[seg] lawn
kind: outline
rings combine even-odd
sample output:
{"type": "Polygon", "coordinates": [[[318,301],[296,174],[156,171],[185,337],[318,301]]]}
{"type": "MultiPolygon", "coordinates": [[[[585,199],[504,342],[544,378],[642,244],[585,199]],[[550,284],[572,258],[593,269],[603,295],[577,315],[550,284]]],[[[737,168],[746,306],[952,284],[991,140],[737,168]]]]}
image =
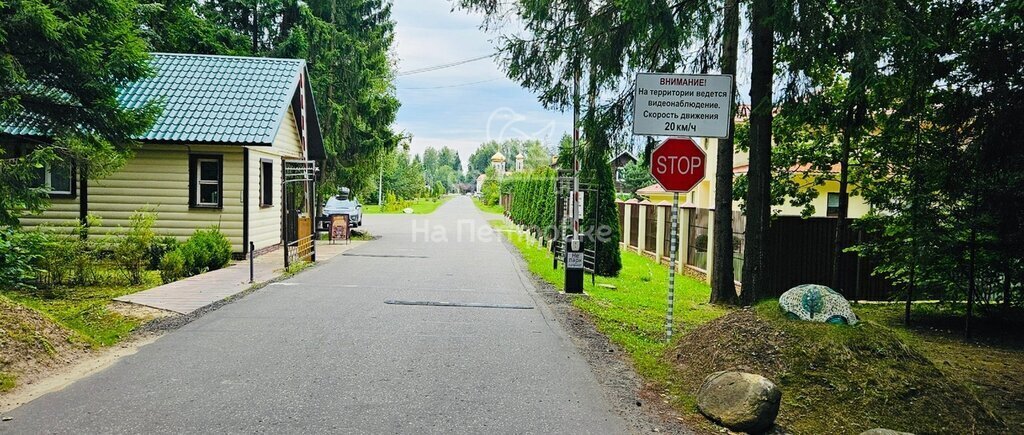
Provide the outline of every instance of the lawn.
{"type": "MultiPolygon", "coordinates": [[[[453,197],[452,196],[444,196],[437,200],[424,198],[420,198],[409,201],[408,207],[412,209],[414,214],[428,214],[432,213],[443,204],[453,197]]],[[[376,204],[363,204],[363,214],[403,214],[402,209],[394,211],[382,211],[380,206],[376,204]]]]}
{"type": "MultiPolygon", "coordinates": [[[[961,337],[962,315],[956,308],[917,303],[914,308],[915,327],[902,326],[902,305],[862,304],[853,307],[864,322],[861,327],[841,327],[788,320],[779,312],[776,300],[761,301],[754,310],[736,310],[708,304],[710,289],[705,283],[677,274],[673,345],[663,342],[668,268],[632,252],[622,252],[623,268],[618,278],[597,277],[595,286],[588,274],[585,279],[585,295],[572,298],[574,306],[587,313],[600,331],[627,351],[638,373],[697,429],[718,431],[696,412],[694,393],[708,372],[741,366],[773,378],[784,389],[784,408],[778,420],[795,433],[820,433],[842,428],[856,432],[877,424],[888,424],[898,429],[932,431],[989,431],[1024,427],[1024,383],[1019,381],[1019,373],[1024,372],[1024,351],[1020,342],[1000,339],[1021,329],[1024,316],[1000,316],[1011,320],[978,319],[980,341],[966,342],[961,337]],[[891,403],[905,403],[894,409],[891,403]],[[608,283],[615,289],[599,286],[608,283]]],[[[564,269],[552,269],[552,253],[505,220],[490,220],[491,225],[504,234],[520,252],[532,273],[556,287],[562,289],[564,269]]]]}
{"type": "Polygon", "coordinates": [[[473,196],[473,201],[477,208],[486,213],[500,214],[504,214],[504,208],[499,204],[491,205],[487,205],[482,202],[479,198],[473,196]]]}
{"type": "MultiPolygon", "coordinates": [[[[589,314],[600,331],[629,353],[639,374],[670,395],[677,396],[684,394],[673,380],[672,366],[663,359],[667,346],[665,342],[665,321],[667,304],[668,268],[636,253],[622,252],[623,267],[618,277],[596,277],[596,282],[592,284],[590,274],[584,280],[586,296],[577,297],[572,301],[576,307],[589,314]],[[616,288],[608,288],[601,285],[610,285],[616,288]]],[[[709,304],[710,288],[707,284],[677,273],[676,278],[674,317],[674,332],[683,333],[727,313],[727,309],[709,304]]],[[[505,234],[526,260],[530,271],[559,289],[564,287],[564,269],[552,269],[552,254],[532,238],[504,220],[490,220],[491,225],[505,234]]]]}
{"type": "Polygon", "coordinates": [[[110,310],[108,306],[113,298],[138,292],[161,284],[159,271],[145,271],[143,283],[135,286],[127,285],[122,275],[114,271],[101,271],[106,276],[98,281],[103,284],[82,287],[58,288],[44,292],[17,290],[5,290],[0,293],[13,301],[42,313],[59,324],[80,334],[92,346],[107,346],[115,344],[126,337],[145,320],[126,316],[110,310]]]}

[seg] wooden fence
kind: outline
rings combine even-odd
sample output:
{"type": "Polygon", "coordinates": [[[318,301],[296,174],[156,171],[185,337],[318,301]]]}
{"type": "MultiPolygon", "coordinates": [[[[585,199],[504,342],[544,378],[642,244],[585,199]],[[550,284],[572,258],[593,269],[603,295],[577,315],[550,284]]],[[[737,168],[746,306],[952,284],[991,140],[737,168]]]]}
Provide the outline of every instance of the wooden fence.
{"type": "MultiPolygon", "coordinates": [[[[775,217],[772,222],[768,236],[769,290],[774,297],[789,289],[799,284],[819,284],[831,286],[831,270],[834,254],[835,218],[775,217]]],[[[670,205],[629,200],[619,202],[622,248],[640,253],[667,265],[670,252],[670,205]]],[[[681,208],[679,216],[678,249],[678,271],[709,282],[709,271],[714,250],[713,237],[713,210],[681,208]]],[[[887,279],[870,274],[876,264],[853,253],[843,253],[840,262],[841,287],[836,289],[852,300],[889,300],[899,291],[887,279]]],[[[743,265],[742,256],[744,250],[742,215],[734,211],[734,239],[733,266],[736,279],[740,280],[743,265]]],[[[846,240],[855,241],[866,236],[850,229],[846,240]]]]}

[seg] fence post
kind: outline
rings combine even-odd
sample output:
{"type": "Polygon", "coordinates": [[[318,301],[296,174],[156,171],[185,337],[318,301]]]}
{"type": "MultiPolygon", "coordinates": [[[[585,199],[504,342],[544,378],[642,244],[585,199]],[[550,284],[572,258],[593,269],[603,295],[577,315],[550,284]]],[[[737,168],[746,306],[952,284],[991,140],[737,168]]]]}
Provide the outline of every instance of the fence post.
{"type": "Polygon", "coordinates": [[[625,250],[628,250],[631,232],[632,231],[631,224],[631,218],[632,208],[630,202],[625,202],[623,206],[623,220],[622,239],[621,241],[625,250]]]}
{"type": "Polygon", "coordinates": [[[678,258],[681,260],[677,262],[677,267],[680,272],[682,272],[688,262],[689,246],[689,224],[691,217],[692,209],[688,208],[683,208],[680,210],[682,219],[679,226],[679,237],[680,242],[678,246],[679,247],[678,258]]]}
{"type": "Polygon", "coordinates": [[[670,231],[673,230],[666,225],[666,210],[670,210],[670,208],[662,206],[665,201],[661,201],[656,207],[656,241],[657,241],[655,250],[656,260],[659,264],[666,253],[664,249],[664,244],[663,242],[665,237],[666,231],[670,231]]]}
{"type": "Polygon", "coordinates": [[[649,211],[647,205],[651,203],[646,200],[640,202],[639,213],[639,217],[637,223],[638,228],[637,249],[640,254],[646,249],[646,222],[647,214],[649,211]]]}

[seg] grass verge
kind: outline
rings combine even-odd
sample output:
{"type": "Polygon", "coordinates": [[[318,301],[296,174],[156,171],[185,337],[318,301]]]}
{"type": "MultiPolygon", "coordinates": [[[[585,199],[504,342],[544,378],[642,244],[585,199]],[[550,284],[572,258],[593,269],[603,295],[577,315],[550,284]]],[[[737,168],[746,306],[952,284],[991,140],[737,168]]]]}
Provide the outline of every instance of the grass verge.
{"type": "Polygon", "coordinates": [[[144,321],[140,319],[126,316],[107,308],[113,298],[138,292],[161,284],[159,271],[145,271],[143,284],[133,286],[124,284],[122,278],[112,271],[106,271],[107,278],[99,281],[104,283],[99,285],[61,289],[51,292],[58,296],[45,297],[31,291],[5,290],[0,293],[15,302],[40,312],[62,326],[78,333],[92,346],[107,346],[115,344],[126,337],[144,321]]]}
{"type": "MultiPolygon", "coordinates": [[[[453,197],[449,195],[436,200],[435,199],[419,198],[412,200],[408,206],[413,210],[413,214],[428,214],[432,213],[439,207],[453,197]]],[[[403,214],[402,209],[393,211],[383,211],[379,205],[375,204],[371,205],[363,205],[363,214],[403,214]]]]}
{"type": "Polygon", "coordinates": [[[473,202],[478,209],[486,213],[499,214],[504,214],[504,208],[499,204],[491,205],[487,205],[482,202],[479,198],[473,196],[473,202]]]}
{"type": "MultiPolygon", "coordinates": [[[[1024,430],[1024,384],[1018,379],[1024,371],[1024,354],[1019,343],[963,342],[955,328],[960,325],[955,307],[951,311],[923,304],[914,307],[919,326],[910,329],[901,325],[901,305],[855,305],[855,310],[864,321],[856,328],[786,320],[774,299],[765,301],[752,309],[734,310],[707,304],[710,290],[704,283],[677,275],[675,318],[676,335],[671,346],[663,343],[667,277],[667,268],[633,252],[622,252],[623,268],[618,278],[585,277],[585,296],[573,298],[573,305],[587,313],[600,331],[627,351],[638,373],[695,428],[700,431],[715,432],[720,430],[701,416],[696,409],[696,392],[704,378],[715,370],[738,369],[766,375],[783,389],[783,403],[778,422],[791,433],[855,433],[878,426],[923,433],[1004,433],[1024,430]]],[[[559,289],[564,285],[563,269],[553,270],[551,252],[505,220],[490,220],[491,225],[509,239],[527,263],[530,272],[559,289]]],[[[1019,323],[1002,328],[1017,331],[1019,323]]]]}
{"type": "MultiPolygon", "coordinates": [[[[672,365],[663,358],[667,348],[665,341],[665,321],[667,305],[668,268],[636,253],[622,252],[623,267],[618,277],[599,277],[592,283],[590,275],[586,276],[584,290],[587,296],[577,297],[573,300],[574,306],[589,314],[599,330],[628,352],[638,373],[670,401],[678,401],[683,396],[692,401],[674,376],[672,365]]],[[[684,333],[727,313],[727,309],[707,303],[710,297],[710,287],[704,283],[683,275],[677,275],[674,303],[674,332],[684,333]]],[[[504,234],[519,251],[531,272],[559,289],[564,286],[564,269],[552,269],[552,253],[532,238],[504,220],[490,220],[491,225],[504,234]]]]}

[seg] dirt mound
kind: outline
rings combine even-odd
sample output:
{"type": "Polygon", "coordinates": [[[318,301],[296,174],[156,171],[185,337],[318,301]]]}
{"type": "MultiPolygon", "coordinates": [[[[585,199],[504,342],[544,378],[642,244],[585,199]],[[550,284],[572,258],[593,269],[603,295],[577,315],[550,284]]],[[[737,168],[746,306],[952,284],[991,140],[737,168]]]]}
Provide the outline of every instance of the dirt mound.
{"type": "Polygon", "coordinates": [[[787,431],[795,433],[857,433],[870,428],[883,427],[920,433],[996,433],[1006,431],[1006,426],[962,383],[946,376],[927,358],[891,329],[869,322],[851,327],[796,321],[784,318],[775,305],[765,304],[753,309],[738,310],[701,326],[685,336],[667,354],[687,391],[694,395],[706,376],[716,371],[734,369],[760,374],[774,381],[783,390],[783,401],[777,423],[787,431]]]}
{"type": "Polygon", "coordinates": [[[18,378],[33,378],[41,372],[55,366],[64,364],[75,359],[82,353],[87,352],[87,346],[70,331],[36,311],[13,302],[6,297],[0,296],[0,392],[7,391],[14,387],[18,378]]]}

